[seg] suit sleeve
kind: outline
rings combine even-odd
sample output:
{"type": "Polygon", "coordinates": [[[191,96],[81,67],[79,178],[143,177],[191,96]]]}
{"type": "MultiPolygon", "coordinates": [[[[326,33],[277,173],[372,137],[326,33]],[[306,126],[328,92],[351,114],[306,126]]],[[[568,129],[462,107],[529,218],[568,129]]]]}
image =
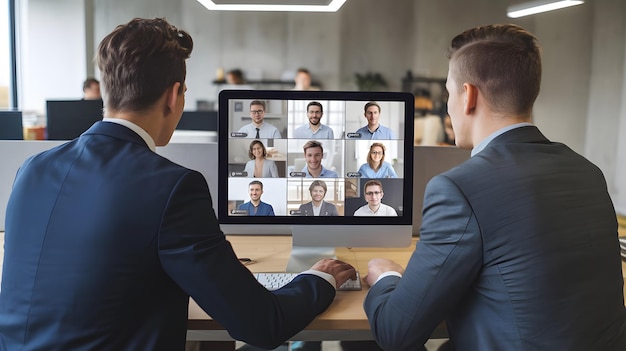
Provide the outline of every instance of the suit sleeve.
{"type": "Polygon", "coordinates": [[[219,227],[206,181],[199,172],[191,171],[182,177],[173,191],[163,218],[159,240],[159,254],[164,271],[214,319],[227,329],[233,338],[264,348],[275,348],[307,325],[330,305],[335,295],[335,288],[321,278],[311,275],[301,275],[280,290],[270,292],[260,285],[247,268],[240,263],[219,227]]]}
{"type": "Polygon", "coordinates": [[[364,303],[364,307],[376,340],[383,349],[400,351],[405,350],[413,350],[426,342],[437,325],[447,317],[471,286],[478,274],[482,265],[482,240],[478,224],[469,204],[458,187],[447,177],[440,175],[432,179],[427,186],[425,193],[422,225],[420,229],[420,239],[402,277],[384,277],[370,289],[364,303]]]}

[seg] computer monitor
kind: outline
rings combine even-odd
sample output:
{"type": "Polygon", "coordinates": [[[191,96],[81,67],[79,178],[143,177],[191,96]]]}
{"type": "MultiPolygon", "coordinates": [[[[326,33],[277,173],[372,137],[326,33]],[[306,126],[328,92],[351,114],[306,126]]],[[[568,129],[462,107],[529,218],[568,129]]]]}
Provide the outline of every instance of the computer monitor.
{"type": "Polygon", "coordinates": [[[414,97],[410,93],[372,92],[225,90],[219,94],[218,142],[219,146],[218,217],[225,234],[291,234],[293,245],[287,271],[303,271],[322,257],[334,257],[334,247],[404,247],[410,245],[412,234],[414,97]],[[372,134],[367,128],[369,119],[381,125],[372,134]],[[309,127],[309,119],[322,125],[314,135],[309,127]],[[263,119],[258,136],[253,120],[263,119]],[[368,159],[375,166],[368,168],[368,159]]]}
{"type": "Polygon", "coordinates": [[[23,132],[22,111],[13,111],[5,110],[0,112],[0,139],[5,140],[23,140],[23,132]]]}
{"type": "Polygon", "coordinates": [[[92,126],[96,122],[103,119],[103,100],[48,100],[46,103],[47,111],[46,115],[47,123],[46,127],[48,140],[70,140],[77,137],[92,126]]]}
{"type": "Polygon", "coordinates": [[[210,131],[217,131],[217,111],[211,111],[200,110],[196,111],[183,111],[181,118],[176,128],[178,130],[187,130],[210,131]]]}

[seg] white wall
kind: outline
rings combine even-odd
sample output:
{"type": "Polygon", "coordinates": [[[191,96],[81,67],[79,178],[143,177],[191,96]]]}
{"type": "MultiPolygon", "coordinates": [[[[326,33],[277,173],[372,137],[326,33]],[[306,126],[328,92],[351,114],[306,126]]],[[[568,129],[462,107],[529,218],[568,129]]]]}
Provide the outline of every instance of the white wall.
{"type": "Polygon", "coordinates": [[[82,84],[85,78],[86,61],[85,56],[85,34],[84,9],[83,0],[26,0],[21,2],[19,41],[22,62],[19,74],[19,103],[23,110],[34,110],[44,114],[46,99],[82,98],[82,84]]]}
{"type": "Polygon", "coordinates": [[[413,16],[412,10],[416,0],[396,0],[382,2],[378,0],[360,0],[356,1],[347,1],[339,12],[341,29],[339,34],[341,55],[340,60],[341,69],[340,74],[341,81],[339,87],[348,90],[355,90],[354,73],[380,72],[386,80],[391,91],[399,91],[401,87],[401,80],[415,58],[412,54],[414,45],[414,41],[412,37],[412,27],[420,20],[413,16]]]}
{"type": "Polygon", "coordinates": [[[624,129],[626,125],[625,99],[626,95],[626,28],[626,2],[619,0],[596,0],[594,18],[593,38],[591,50],[592,56],[592,63],[590,67],[590,94],[587,112],[585,143],[585,155],[602,169],[607,178],[609,191],[612,195],[618,213],[626,215],[626,134],[624,129]]]}
{"type": "MultiPolygon", "coordinates": [[[[6,87],[9,85],[10,69],[10,55],[0,55],[0,87],[6,87]]],[[[8,34],[8,30],[2,29],[0,37],[0,47],[4,50],[9,49],[9,35],[4,35],[4,32],[8,34]]],[[[8,23],[9,18],[8,15],[8,6],[0,6],[0,22],[4,23],[8,23]]]]}

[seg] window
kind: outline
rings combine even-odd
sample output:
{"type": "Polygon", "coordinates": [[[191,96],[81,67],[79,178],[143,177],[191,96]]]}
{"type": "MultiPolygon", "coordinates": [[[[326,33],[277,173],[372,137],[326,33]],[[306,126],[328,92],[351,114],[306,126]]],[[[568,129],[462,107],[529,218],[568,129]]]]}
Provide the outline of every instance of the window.
{"type": "MultiPolygon", "coordinates": [[[[11,91],[10,86],[12,80],[11,69],[11,61],[12,50],[10,46],[11,41],[10,40],[11,31],[9,25],[0,26],[0,52],[5,53],[4,55],[0,55],[0,109],[6,109],[11,107],[9,93],[11,91]]],[[[0,1],[2,4],[0,7],[0,23],[9,23],[9,0],[4,1],[0,1]]]]}

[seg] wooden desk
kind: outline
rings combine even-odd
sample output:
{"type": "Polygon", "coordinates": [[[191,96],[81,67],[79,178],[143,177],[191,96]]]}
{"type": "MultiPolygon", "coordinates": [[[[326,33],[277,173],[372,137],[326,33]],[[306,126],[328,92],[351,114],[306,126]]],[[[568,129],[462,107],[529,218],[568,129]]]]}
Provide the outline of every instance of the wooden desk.
{"type": "MultiPolygon", "coordinates": [[[[363,304],[368,288],[364,282],[362,291],[339,291],[329,309],[318,317],[301,332],[294,336],[292,340],[369,340],[373,339],[369,324],[363,308],[363,304]]],[[[247,266],[252,272],[284,272],[291,250],[291,236],[254,236],[232,235],[228,237],[239,257],[249,257],[257,262],[247,266]]],[[[352,264],[358,270],[362,277],[367,274],[367,265],[370,259],[377,257],[389,258],[403,265],[407,264],[410,257],[415,248],[416,238],[410,247],[400,248],[336,248],[337,258],[352,264]]],[[[233,340],[222,327],[208,316],[192,299],[189,307],[188,340],[220,341],[233,340]]],[[[448,337],[444,327],[440,326],[433,334],[433,338],[448,337]]]]}
{"type": "MultiPolygon", "coordinates": [[[[303,331],[295,336],[293,340],[364,340],[372,338],[368,322],[362,307],[362,303],[367,292],[367,286],[361,291],[340,291],[329,309],[317,318],[303,331]]],[[[291,249],[291,236],[228,236],[239,257],[250,257],[258,262],[248,266],[253,272],[270,271],[284,271],[291,249]]],[[[338,258],[353,264],[363,276],[367,273],[367,264],[370,259],[376,257],[386,257],[406,265],[415,247],[415,238],[409,248],[385,249],[355,248],[340,248],[336,250],[338,258]]],[[[188,340],[214,340],[233,341],[222,327],[208,316],[192,299],[189,308],[188,340]]],[[[0,274],[2,270],[4,240],[4,232],[0,232],[0,274]]],[[[441,325],[433,334],[433,338],[445,337],[445,330],[441,325]]],[[[624,296],[626,301],[626,262],[622,260],[622,268],[625,284],[624,296]]]]}
{"type": "MultiPolygon", "coordinates": [[[[363,291],[338,291],[334,301],[326,312],[317,317],[309,326],[292,338],[294,340],[371,340],[373,337],[362,305],[368,290],[367,284],[363,284],[363,291]]],[[[248,257],[258,262],[247,266],[253,272],[263,272],[284,271],[291,251],[291,236],[256,236],[232,235],[228,237],[239,257],[248,257]]],[[[367,264],[370,259],[377,257],[383,257],[392,259],[405,267],[414,249],[417,239],[414,238],[410,247],[402,248],[336,248],[337,258],[353,264],[363,277],[367,274],[367,264]]],[[[208,316],[192,299],[189,308],[188,340],[223,341],[232,340],[225,330],[208,316]]],[[[447,338],[447,333],[442,323],[433,333],[432,338],[447,338]]],[[[626,261],[622,261],[622,270],[624,278],[624,296],[626,302],[626,261]]]]}

